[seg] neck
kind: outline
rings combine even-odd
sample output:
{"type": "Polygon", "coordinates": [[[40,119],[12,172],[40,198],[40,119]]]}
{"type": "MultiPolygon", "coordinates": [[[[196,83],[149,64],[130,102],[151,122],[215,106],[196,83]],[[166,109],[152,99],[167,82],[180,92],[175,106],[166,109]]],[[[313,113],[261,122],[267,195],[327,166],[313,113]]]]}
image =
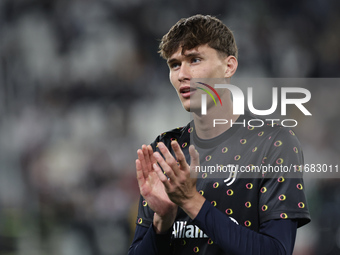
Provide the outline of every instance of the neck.
{"type": "Polygon", "coordinates": [[[199,113],[193,113],[193,117],[195,125],[196,132],[198,137],[202,139],[211,139],[221,134],[226,131],[231,127],[230,122],[235,122],[240,115],[233,115],[233,108],[231,99],[224,101],[223,106],[213,106],[207,109],[207,115],[202,115],[199,113]],[[229,121],[225,124],[216,124],[214,128],[214,119],[221,119],[229,121]]]}

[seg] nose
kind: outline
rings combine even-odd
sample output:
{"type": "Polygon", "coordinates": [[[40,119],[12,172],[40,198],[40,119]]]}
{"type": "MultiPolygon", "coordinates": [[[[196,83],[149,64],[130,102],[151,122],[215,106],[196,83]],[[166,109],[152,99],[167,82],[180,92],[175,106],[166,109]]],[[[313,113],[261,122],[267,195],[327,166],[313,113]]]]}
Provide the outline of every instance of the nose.
{"type": "Polygon", "coordinates": [[[178,76],[178,80],[181,82],[185,81],[186,80],[190,81],[191,77],[190,67],[185,63],[183,63],[180,68],[178,76]]]}

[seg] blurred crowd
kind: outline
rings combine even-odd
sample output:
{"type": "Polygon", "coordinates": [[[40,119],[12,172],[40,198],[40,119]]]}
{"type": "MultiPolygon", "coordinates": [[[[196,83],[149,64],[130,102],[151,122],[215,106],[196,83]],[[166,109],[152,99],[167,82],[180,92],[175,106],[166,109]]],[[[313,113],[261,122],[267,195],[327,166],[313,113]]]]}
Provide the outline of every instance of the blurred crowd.
{"type": "MultiPolygon", "coordinates": [[[[115,255],[126,254],[133,235],[139,193],[135,175],[136,150],[144,143],[150,143],[161,132],[186,124],[190,118],[184,112],[168,80],[167,66],[157,53],[159,40],[178,19],[199,13],[217,16],[234,31],[239,50],[239,66],[236,77],[310,77],[319,78],[340,77],[340,2],[336,0],[280,0],[276,1],[262,0],[228,1],[174,0],[0,0],[0,254],[115,255]]],[[[308,196],[314,223],[298,237],[296,255],[340,254],[340,184],[339,180],[312,180],[308,196]]],[[[306,121],[305,125],[313,128],[300,130],[302,143],[307,140],[306,158],[318,157],[323,150],[336,164],[340,151],[340,134],[337,128],[339,113],[338,89],[323,90],[321,85],[310,88],[317,101],[310,106],[323,118],[323,124],[306,121]],[[321,109],[329,110],[327,115],[321,109]]]]}

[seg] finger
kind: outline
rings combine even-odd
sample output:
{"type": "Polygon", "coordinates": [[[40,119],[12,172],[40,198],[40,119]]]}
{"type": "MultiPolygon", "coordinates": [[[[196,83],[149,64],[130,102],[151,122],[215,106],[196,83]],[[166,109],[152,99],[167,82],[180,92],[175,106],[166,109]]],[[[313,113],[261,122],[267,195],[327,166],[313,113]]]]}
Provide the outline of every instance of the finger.
{"type": "Polygon", "coordinates": [[[173,149],[177,160],[182,169],[186,169],[186,168],[188,165],[183,152],[180,147],[177,141],[173,141],[172,140],[171,145],[173,149]]]}
{"type": "Polygon", "coordinates": [[[189,149],[189,153],[191,158],[191,165],[195,166],[199,166],[200,165],[199,158],[199,154],[197,150],[196,150],[194,145],[190,145],[189,149]]]}
{"type": "Polygon", "coordinates": [[[146,145],[142,145],[143,156],[144,156],[145,161],[145,165],[150,173],[151,170],[152,168],[151,160],[150,158],[149,151],[146,145]]]}
{"type": "Polygon", "coordinates": [[[140,163],[140,165],[144,178],[147,178],[149,173],[149,172],[146,165],[143,151],[140,149],[137,150],[138,159],[140,163]]]}
{"type": "Polygon", "coordinates": [[[162,182],[167,190],[171,187],[171,186],[168,179],[164,174],[159,166],[155,163],[154,165],[153,163],[153,168],[161,182],[162,182]]]}
{"type": "Polygon", "coordinates": [[[149,155],[151,162],[152,165],[156,163],[157,163],[157,162],[153,155],[154,152],[152,147],[153,146],[149,145],[147,147],[149,154],[149,155]]]}
{"type": "MultiPolygon", "coordinates": [[[[158,142],[158,147],[160,151],[163,155],[168,166],[169,165],[175,172],[175,175],[178,169],[178,163],[176,159],[173,156],[168,149],[164,144],[165,143],[160,142],[159,144],[158,142]]],[[[156,159],[158,163],[160,163],[157,157],[156,159]]],[[[160,166],[165,170],[162,165],[160,166]]],[[[155,154],[154,155],[155,157],[155,154]]]]}
{"type": "Polygon", "coordinates": [[[170,179],[174,181],[176,178],[176,177],[172,168],[164,159],[158,152],[156,152],[153,154],[155,158],[159,164],[162,168],[165,173],[170,179]]]}
{"type": "Polygon", "coordinates": [[[141,187],[145,182],[145,180],[141,165],[140,160],[138,159],[136,159],[136,169],[137,179],[139,187],[141,187]]]}
{"type": "Polygon", "coordinates": [[[197,174],[196,167],[200,165],[199,154],[197,150],[195,149],[194,145],[190,145],[189,149],[189,153],[191,158],[191,163],[190,168],[191,176],[193,177],[197,177],[197,174]]]}

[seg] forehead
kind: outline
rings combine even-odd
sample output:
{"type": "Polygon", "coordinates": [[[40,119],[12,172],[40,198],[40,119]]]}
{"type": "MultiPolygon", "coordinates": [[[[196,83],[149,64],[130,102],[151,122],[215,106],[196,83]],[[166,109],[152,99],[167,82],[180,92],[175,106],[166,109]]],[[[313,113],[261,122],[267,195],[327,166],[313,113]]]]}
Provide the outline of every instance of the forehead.
{"type": "Polygon", "coordinates": [[[215,55],[215,56],[217,55],[217,51],[206,44],[205,45],[201,45],[189,50],[185,50],[183,53],[182,47],[179,47],[170,57],[167,62],[170,62],[174,60],[197,55],[215,55]]]}

